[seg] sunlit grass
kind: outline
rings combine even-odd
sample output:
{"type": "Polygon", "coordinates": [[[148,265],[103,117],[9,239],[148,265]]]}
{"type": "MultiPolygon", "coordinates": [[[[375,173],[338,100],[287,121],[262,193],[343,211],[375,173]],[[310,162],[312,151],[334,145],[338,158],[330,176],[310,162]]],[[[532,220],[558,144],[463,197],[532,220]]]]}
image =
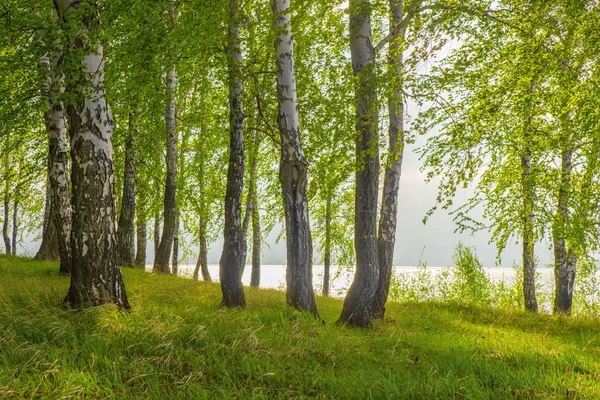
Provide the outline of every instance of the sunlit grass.
{"type": "Polygon", "coordinates": [[[58,307],[67,291],[69,278],[56,275],[57,265],[0,256],[0,398],[218,398],[409,398],[424,399],[447,398],[489,399],[508,398],[600,398],[600,321],[581,317],[572,319],[450,304],[424,303],[391,304],[387,321],[375,323],[373,330],[357,330],[334,326],[343,304],[340,300],[318,298],[319,311],[326,324],[286,307],[284,292],[246,288],[248,307],[244,312],[219,309],[220,289],[219,285],[125,270],[124,277],[132,307],[130,314],[108,306],[82,312],[66,311],[58,307]]]}

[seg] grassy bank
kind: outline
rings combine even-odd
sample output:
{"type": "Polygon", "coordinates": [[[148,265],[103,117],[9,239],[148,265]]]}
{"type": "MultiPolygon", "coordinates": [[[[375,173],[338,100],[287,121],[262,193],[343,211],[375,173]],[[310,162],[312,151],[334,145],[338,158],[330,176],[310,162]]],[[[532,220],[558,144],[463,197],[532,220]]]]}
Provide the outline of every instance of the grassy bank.
{"type": "Polygon", "coordinates": [[[337,327],[333,324],[341,311],[342,301],[317,298],[324,325],[285,306],[285,295],[281,292],[246,288],[248,307],[245,311],[221,310],[216,306],[220,299],[219,285],[128,270],[123,273],[133,309],[131,313],[118,312],[111,306],[82,312],[64,311],[57,307],[68,290],[68,277],[56,276],[57,265],[0,256],[0,398],[188,398],[192,399],[211,398],[413,398],[418,399],[451,398],[484,399],[515,398],[600,398],[600,325],[598,320],[581,318],[570,319],[447,304],[391,304],[387,321],[376,323],[372,330],[359,330],[337,327]]]}

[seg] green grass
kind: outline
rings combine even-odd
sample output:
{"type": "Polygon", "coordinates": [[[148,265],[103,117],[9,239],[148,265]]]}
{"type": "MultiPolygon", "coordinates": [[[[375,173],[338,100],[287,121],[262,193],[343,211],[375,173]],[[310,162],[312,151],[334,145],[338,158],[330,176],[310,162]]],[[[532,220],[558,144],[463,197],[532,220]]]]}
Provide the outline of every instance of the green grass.
{"type": "Polygon", "coordinates": [[[334,326],[343,304],[339,300],[318,298],[319,312],[327,324],[322,324],[285,306],[285,294],[271,290],[246,289],[248,308],[242,311],[219,310],[220,290],[218,285],[130,270],[123,271],[132,309],[129,314],[108,306],[80,312],[62,310],[58,306],[67,291],[69,278],[57,276],[58,265],[15,258],[0,257],[0,398],[189,398],[285,398],[426,399],[449,398],[473,399],[528,398],[600,398],[600,325],[598,320],[579,317],[572,319],[450,304],[391,304],[387,321],[376,322],[373,329],[361,330],[334,326]]]}

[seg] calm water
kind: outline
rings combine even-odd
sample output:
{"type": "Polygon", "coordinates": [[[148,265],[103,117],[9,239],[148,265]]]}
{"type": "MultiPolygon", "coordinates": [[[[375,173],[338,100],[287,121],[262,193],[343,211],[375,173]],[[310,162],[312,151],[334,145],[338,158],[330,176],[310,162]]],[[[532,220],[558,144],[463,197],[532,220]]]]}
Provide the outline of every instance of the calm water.
{"type": "MultiPolygon", "coordinates": [[[[285,266],[281,265],[261,265],[261,287],[281,290],[285,290],[286,284],[286,273],[285,266]]],[[[331,295],[337,297],[344,297],[350,285],[354,276],[354,270],[339,269],[335,266],[331,272],[332,279],[331,286],[331,295]]],[[[484,268],[489,277],[494,281],[498,282],[502,280],[508,283],[512,281],[515,276],[515,272],[513,268],[494,267],[495,268],[484,268]]],[[[313,268],[313,284],[316,292],[319,293],[322,287],[323,273],[323,265],[315,265],[313,268]]],[[[553,270],[550,268],[537,268],[540,277],[540,281],[545,285],[553,285],[553,270]]],[[[179,275],[192,278],[195,265],[179,265],[179,275]]],[[[411,266],[396,266],[394,272],[405,274],[413,274],[418,271],[417,267],[411,266]]],[[[218,281],[218,273],[219,267],[215,264],[210,264],[209,269],[213,281],[218,281]]],[[[242,280],[245,285],[249,285],[251,274],[251,265],[247,265],[242,280]]],[[[435,275],[441,272],[445,268],[439,267],[426,267],[428,271],[435,275]]],[[[152,267],[150,264],[146,270],[151,271],[152,267]]]]}

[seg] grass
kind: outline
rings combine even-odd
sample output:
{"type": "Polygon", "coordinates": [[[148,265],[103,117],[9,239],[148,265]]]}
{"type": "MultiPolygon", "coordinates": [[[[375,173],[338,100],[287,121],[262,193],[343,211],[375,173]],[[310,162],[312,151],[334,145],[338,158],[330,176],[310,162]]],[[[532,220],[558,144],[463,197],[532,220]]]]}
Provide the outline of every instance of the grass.
{"type": "Polygon", "coordinates": [[[327,324],[322,324],[285,306],[285,294],[276,291],[246,288],[248,308],[242,311],[219,310],[220,289],[218,285],[130,270],[123,271],[132,309],[129,314],[108,306],[80,312],[62,310],[58,306],[67,291],[69,278],[58,276],[56,264],[0,256],[0,398],[138,398],[142,399],[263,398],[415,399],[600,398],[600,325],[598,320],[582,317],[568,318],[439,303],[391,304],[387,320],[376,322],[372,330],[360,330],[334,326],[342,305],[340,300],[317,298],[319,312],[327,324]]]}

